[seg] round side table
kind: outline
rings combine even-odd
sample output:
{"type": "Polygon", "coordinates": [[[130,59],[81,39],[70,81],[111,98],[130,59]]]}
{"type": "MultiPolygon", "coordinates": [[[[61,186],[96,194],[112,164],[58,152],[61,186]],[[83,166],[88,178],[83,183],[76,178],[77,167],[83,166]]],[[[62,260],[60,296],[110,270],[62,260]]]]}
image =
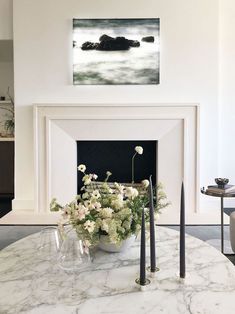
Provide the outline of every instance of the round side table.
{"type": "Polygon", "coordinates": [[[235,192],[231,193],[227,193],[217,192],[208,191],[207,189],[203,188],[201,189],[201,193],[206,195],[216,197],[220,197],[221,201],[221,253],[225,254],[224,253],[224,216],[223,218],[224,210],[224,198],[231,198],[235,197],[235,192]]]}

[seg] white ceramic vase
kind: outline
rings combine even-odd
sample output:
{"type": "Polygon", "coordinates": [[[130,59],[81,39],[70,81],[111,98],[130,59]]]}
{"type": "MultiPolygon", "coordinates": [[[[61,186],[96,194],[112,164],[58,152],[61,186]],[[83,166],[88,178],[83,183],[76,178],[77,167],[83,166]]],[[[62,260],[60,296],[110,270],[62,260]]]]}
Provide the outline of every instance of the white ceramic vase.
{"type": "Polygon", "coordinates": [[[124,240],[119,244],[114,244],[109,242],[108,240],[108,236],[102,235],[100,237],[100,241],[98,245],[98,247],[102,250],[106,252],[114,253],[118,253],[124,251],[128,248],[133,244],[135,240],[135,236],[133,235],[125,240],[124,240]]]}

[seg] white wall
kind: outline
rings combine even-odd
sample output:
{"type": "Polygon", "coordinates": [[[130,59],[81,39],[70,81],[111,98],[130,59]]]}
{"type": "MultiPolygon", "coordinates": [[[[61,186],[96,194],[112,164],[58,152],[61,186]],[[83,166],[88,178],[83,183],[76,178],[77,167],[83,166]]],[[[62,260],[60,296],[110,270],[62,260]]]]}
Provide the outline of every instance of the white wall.
{"type": "MultiPolygon", "coordinates": [[[[231,183],[235,184],[235,111],[235,4],[234,0],[221,0],[220,3],[220,119],[221,134],[220,139],[220,176],[226,177],[230,178],[231,183]]],[[[233,200],[233,207],[235,204],[233,200]]]]}
{"type": "Polygon", "coordinates": [[[201,127],[200,166],[201,186],[210,183],[217,174],[218,164],[218,147],[217,143],[218,109],[218,0],[212,0],[128,0],[62,0],[21,0],[14,2],[14,51],[15,73],[16,127],[16,140],[15,207],[30,207],[34,198],[33,129],[33,116],[32,103],[51,103],[113,103],[123,102],[139,103],[143,102],[166,103],[200,103],[201,109],[201,127]],[[160,85],[152,86],[72,86],[72,19],[75,17],[91,18],[114,17],[160,17],[161,21],[161,71],[160,85]]]}
{"type": "Polygon", "coordinates": [[[13,5],[13,0],[0,0],[0,40],[12,39],[13,35],[12,15],[13,5]]]}

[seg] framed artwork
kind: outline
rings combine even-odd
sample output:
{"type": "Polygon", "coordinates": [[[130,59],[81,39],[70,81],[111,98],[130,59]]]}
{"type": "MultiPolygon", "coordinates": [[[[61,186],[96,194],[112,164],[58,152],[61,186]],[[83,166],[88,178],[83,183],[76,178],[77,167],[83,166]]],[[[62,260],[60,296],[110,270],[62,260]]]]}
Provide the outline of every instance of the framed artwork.
{"type": "Polygon", "coordinates": [[[160,18],[139,18],[137,19],[73,19],[73,81],[74,85],[114,85],[137,84],[141,85],[150,84],[159,84],[160,74],[160,18]]]}

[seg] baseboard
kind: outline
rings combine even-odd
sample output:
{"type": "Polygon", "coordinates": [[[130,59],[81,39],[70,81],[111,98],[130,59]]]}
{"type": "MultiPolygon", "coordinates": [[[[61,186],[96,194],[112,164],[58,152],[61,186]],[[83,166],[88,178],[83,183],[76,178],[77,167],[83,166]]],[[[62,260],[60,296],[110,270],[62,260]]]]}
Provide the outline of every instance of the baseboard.
{"type": "Polygon", "coordinates": [[[35,205],[34,200],[27,200],[17,199],[13,199],[12,202],[12,208],[13,210],[22,211],[29,211],[34,212],[35,205]]]}
{"type": "Polygon", "coordinates": [[[53,225],[58,223],[58,222],[61,218],[61,213],[53,213],[41,214],[33,213],[29,211],[18,211],[14,210],[4,216],[0,219],[0,225],[53,225]]]}

